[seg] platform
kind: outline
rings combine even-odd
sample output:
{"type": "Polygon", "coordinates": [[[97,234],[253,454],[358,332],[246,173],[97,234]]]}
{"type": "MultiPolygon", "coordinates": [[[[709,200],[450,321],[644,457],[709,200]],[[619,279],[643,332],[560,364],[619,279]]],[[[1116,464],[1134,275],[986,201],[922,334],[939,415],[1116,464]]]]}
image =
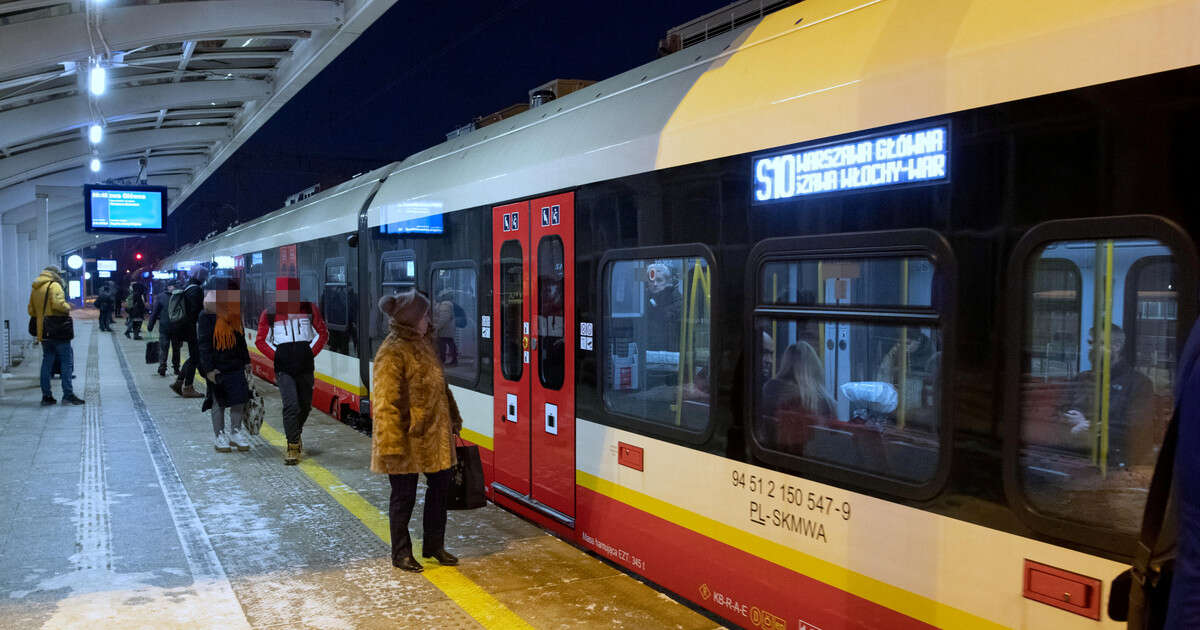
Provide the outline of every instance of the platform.
{"type": "MultiPolygon", "coordinates": [[[[209,416],[199,410],[202,400],[178,398],[144,360],[144,343],[97,331],[94,321],[76,321],[74,389],[87,405],[41,407],[38,380],[41,352],[34,346],[6,382],[6,397],[0,400],[0,628],[677,628],[714,628],[719,624],[632,577],[495,506],[450,514],[446,546],[463,560],[455,569],[428,563],[424,574],[408,574],[390,566],[386,509],[389,488],[385,477],[368,472],[370,438],[314,410],[305,429],[306,458],[299,467],[283,466],[279,395],[267,383],[267,423],[247,453],[215,453],[209,416]]],[[[419,539],[421,504],[410,526],[419,539]]],[[[60,382],[53,381],[54,397],[61,398],[60,382]]]]}

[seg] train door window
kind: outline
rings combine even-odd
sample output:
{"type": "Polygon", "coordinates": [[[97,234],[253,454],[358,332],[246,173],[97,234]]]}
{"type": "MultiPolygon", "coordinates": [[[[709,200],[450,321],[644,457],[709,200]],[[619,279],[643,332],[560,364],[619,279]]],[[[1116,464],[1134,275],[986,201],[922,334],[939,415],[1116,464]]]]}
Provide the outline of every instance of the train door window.
{"type": "Polygon", "coordinates": [[[1030,349],[1030,371],[1044,380],[1074,378],[1079,372],[1080,320],[1082,293],[1082,282],[1078,266],[1067,258],[1042,258],[1036,262],[1030,301],[1031,330],[1030,349]]]}
{"type": "Polygon", "coordinates": [[[322,314],[328,327],[332,331],[344,332],[348,326],[349,314],[348,285],[346,278],[346,263],[344,258],[333,258],[325,260],[323,279],[323,305],[322,314]]]}
{"type": "Polygon", "coordinates": [[[939,271],[930,256],[877,256],[873,257],[789,259],[763,264],[758,284],[761,307],[754,320],[758,357],[755,384],[754,436],[761,447],[785,456],[915,484],[929,483],[937,473],[943,428],[941,420],[942,324],[931,300],[939,271]]]}
{"type": "Polygon", "coordinates": [[[539,377],[541,384],[545,387],[556,390],[562,388],[565,371],[565,322],[564,251],[562,239],[555,235],[542,237],[538,246],[538,293],[537,326],[539,377]]]}
{"type": "Polygon", "coordinates": [[[417,269],[415,252],[409,248],[405,250],[390,251],[383,253],[381,260],[381,276],[384,295],[398,293],[409,289],[416,288],[417,269]]]}
{"type": "Polygon", "coordinates": [[[710,264],[704,256],[632,258],[608,261],[604,264],[603,314],[603,394],[605,407],[612,412],[694,435],[706,432],[710,422],[711,371],[711,317],[713,281],[710,264]]]}
{"type": "Polygon", "coordinates": [[[1095,240],[1051,241],[1040,246],[1023,260],[1025,281],[1018,401],[1020,428],[1018,459],[1020,487],[1027,502],[1041,515],[1134,535],[1139,529],[1150,478],[1172,409],[1179,319],[1180,271],[1175,252],[1160,240],[1103,237],[1095,240]],[[1070,345],[1056,352],[1077,361],[1077,369],[1064,370],[1047,361],[1046,345],[1059,342],[1070,345]],[[1063,292],[1078,291],[1079,296],[1062,295],[1049,318],[1045,312],[1046,292],[1063,292]],[[1065,281],[1062,264],[1045,263],[1066,260],[1080,271],[1065,281]]]}
{"type": "Polygon", "coordinates": [[[523,252],[520,243],[514,239],[502,243],[500,254],[500,301],[501,367],[504,378],[510,381],[519,381],[523,373],[523,305],[524,295],[523,272],[523,252]]]}
{"type": "Polygon", "coordinates": [[[242,294],[243,308],[243,325],[250,330],[256,330],[259,316],[264,309],[263,303],[262,288],[263,283],[262,256],[261,252],[248,254],[249,268],[245,275],[246,281],[242,294]]]}
{"type": "Polygon", "coordinates": [[[477,292],[477,271],[472,261],[433,264],[431,271],[432,279],[433,319],[437,340],[437,353],[447,377],[464,385],[472,386],[477,382],[479,363],[477,292]]]}

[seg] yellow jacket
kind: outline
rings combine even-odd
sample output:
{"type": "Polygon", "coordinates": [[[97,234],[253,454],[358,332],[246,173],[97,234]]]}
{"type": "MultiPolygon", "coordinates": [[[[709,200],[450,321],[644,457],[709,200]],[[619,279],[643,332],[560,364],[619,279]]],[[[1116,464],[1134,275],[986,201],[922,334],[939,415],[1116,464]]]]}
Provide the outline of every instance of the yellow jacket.
{"type": "Polygon", "coordinates": [[[422,337],[412,328],[392,321],[390,332],[375,355],[371,393],[373,418],[371,468],[373,472],[388,474],[429,473],[448,469],[455,463],[454,436],[461,428],[462,420],[455,401],[446,384],[441,364],[438,359],[430,337],[422,337]]]}
{"type": "Polygon", "coordinates": [[[37,340],[42,342],[44,317],[55,315],[69,315],[71,310],[62,287],[64,281],[59,274],[47,269],[42,271],[32,284],[32,289],[27,309],[29,316],[37,318],[37,340]]]}

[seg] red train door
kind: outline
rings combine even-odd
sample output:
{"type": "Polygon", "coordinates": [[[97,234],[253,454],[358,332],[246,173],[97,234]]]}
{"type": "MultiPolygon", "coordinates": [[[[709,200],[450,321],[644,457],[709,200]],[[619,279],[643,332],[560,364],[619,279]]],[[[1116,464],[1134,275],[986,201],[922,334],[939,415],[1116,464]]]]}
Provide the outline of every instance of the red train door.
{"type": "Polygon", "coordinates": [[[574,365],[573,218],[573,192],[494,208],[493,313],[496,318],[494,340],[494,438],[495,492],[571,526],[575,507],[574,365]]]}

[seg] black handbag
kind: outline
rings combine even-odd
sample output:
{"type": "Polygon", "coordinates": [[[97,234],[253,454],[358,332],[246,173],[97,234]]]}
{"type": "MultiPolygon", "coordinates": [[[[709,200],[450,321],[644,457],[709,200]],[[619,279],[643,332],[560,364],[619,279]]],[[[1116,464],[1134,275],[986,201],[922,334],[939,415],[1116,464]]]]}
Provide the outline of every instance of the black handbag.
{"type": "Polygon", "coordinates": [[[452,474],[448,499],[447,508],[453,510],[467,510],[480,508],[486,505],[485,485],[482,465],[477,445],[463,445],[459,439],[459,444],[455,446],[457,462],[452,468],[452,474]]]}
{"type": "Polygon", "coordinates": [[[145,360],[146,364],[157,364],[160,360],[160,343],[157,339],[152,341],[148,341],[146,345],[145,356],[145,360]]]}

